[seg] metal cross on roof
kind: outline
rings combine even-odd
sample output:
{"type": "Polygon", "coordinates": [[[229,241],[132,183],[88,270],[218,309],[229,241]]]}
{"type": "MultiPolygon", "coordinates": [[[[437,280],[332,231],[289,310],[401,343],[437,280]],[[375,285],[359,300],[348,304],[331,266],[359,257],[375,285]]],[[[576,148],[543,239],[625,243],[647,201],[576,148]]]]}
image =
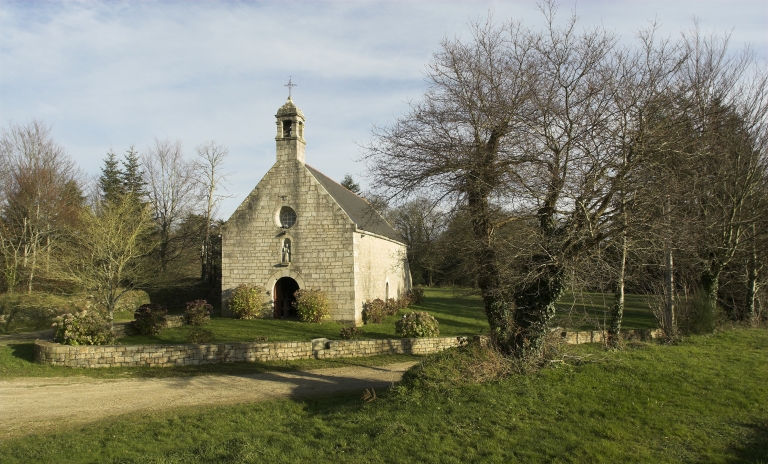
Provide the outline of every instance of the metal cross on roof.
{"type": "Polygon", "coordinates": [[[297,84],[292,83],[292,76],[289,76],[289,80],[288,84],[284,85],[284,86],[288,87],[289,91],[289,98],[291,98],[291,94],[292,88],[293,87],[297,86],[297,84]]]}

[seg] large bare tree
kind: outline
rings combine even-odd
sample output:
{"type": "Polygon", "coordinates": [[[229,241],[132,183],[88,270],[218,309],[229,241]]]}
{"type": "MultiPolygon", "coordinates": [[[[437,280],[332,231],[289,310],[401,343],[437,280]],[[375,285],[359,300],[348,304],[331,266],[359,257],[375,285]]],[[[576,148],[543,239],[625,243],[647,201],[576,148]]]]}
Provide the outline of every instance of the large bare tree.
{"type": "Polygon", "coordinates": [[[537,355],[559,300],[578,261],[608,238],[617,238],[626,227],[614,218],[624,215],[621,198],[629,196],[627,183],[644,152],[632,149],[633,139],[643,126],[642,108],[659,92],[658,80],[663,80],[677,60],[666,57],[664,47],[657,48],[650,34],[641,37],[644,52],[632,54],[617,47],[614,35],[600,28],[579,30],[575,14],[560,25],[553,2],[546,2],[540,7],[548,23],[542,31],[530,30],[513,21],[498,27],[491,22],[472,25],[472,41],[444,40],[427,70],[428,89],[421,100],[412,104],[410,112],[389,126],[374,128],[374,140],[366,147],[370,175],[392,196],[424,192],[463,203],[470,217],[474,237],[470,244],[475,256],[475,271],[494,339],[499,349],[518,356],[537,355]],[[517,223],[518,242],[499,239],[512,222],[517,223]],[[635,93],[619,89],[632,85],[635,93]]]}
{"type": "Polygon", "coordinates": [[[16,285],[23,281],[27,291],[31,292],[41,269],[46,272],[50,266],[52,249],[66,227],[76,220],[78,211],[84,200],[81,191],[82,174],[64,148],[52,139],[49,126],[38,120],[33,120],[24,125],[12,124],[2,130],[0,137],[0,236],[0,249],[2,253],[4,285],[7,291],[13,291],[16,285]]]}
{"type": "Polygon", "coordinates": [[[196,178],[199,185],[205,211],[204,239],[201,251],[201,279],[212,283],[214,266],[213,259],[211,233],[214,218],[221,200],[228,197],[220,192],[226,190],[224,184],[227,180],[227,173],[222,172],[223,166],[229,151],[225,146],[214,141],[210,141],[200,145],[196,149],[198,158],[195,166],[196,178]]]}
{"type": "Polygon", "coordinates": [[[184,159],[181,141],[161,140],[156,138],[153,144],[143,153],[142,162],[147,193],[159,237],[158,253],[161,275],[169,269],[169,265],[183,253],[185,247],[179,246],[179,242],[185,243],[184,238],[174,234],[182,221],[197,208],[200,201],[199,185],[195,178],[195,163],[184,159]]]}

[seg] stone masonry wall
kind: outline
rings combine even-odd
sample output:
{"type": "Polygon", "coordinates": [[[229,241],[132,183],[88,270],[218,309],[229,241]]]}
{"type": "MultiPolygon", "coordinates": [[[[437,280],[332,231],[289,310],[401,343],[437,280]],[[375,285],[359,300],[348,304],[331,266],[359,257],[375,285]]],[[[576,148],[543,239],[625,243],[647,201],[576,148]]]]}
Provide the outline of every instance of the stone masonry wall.
{"type": "MultiPolygon", "coordinates": [[[[302,163],[296,160],[282,160],[274,165],[226,224],[222,239],[222,297],[225,301],[238,284],[262,285],[270,295],[277,280],[282,277],[291,277],[303,288],[317,287],[326,291],[332,303],[331,319],[341,321],[355,321],[353,254],[350,238],[356,227],[302,163]],[[280,229],[279,213],[283,205],[291,208],[297,213],[297,222],[292,228],[280,229]],[[285,238],[291,239],[291,263],[286,266],[281,263],[281,250],[285,238]]],[[[228,315],[228,310],[223,303],[223,313],[228,315]]]]}
{"type": "Polygon", "coordinates": [[[35,341],[35,360],[40,363],[59,366],[96,368],[101,367],[127,367],[150,366],[165,367],[230,362],[258,362],[275,360],[318,359],[373,356],[383,354],[429,354],[467,343],[467,337],[446,337],[438,338],[371,340],[354,341],[350,340],[329,341],[324,338],[310,342],[232,343],[199,345],[195,344],[175,345],[126,345],[70,346],[39,340],[35,341]]]}
{"type": "Polygon", "coordinates": [[[367,233],[355,232],[353,237],[355,261],[355,303],[357,314],[360,319],[357,323],[362,323],[362,305],[367,300],[393,298],[397,299],[405,294],[411,287],[411,279],[406,267],[407,259],[407,250],[405,245],[367,233]]]}
{"type": "MultiPolygon", "coordinates": [[[[152,366],[165,367],[230,362],[258,362],[275,360],[318,359],[361,357],[385,354],[411,354],[426,355],[468,343],[468,337],[440,337],[434,338],[367,340],[358,341],[317,339],[310,342],[232,343],[198,345],[194,344],[174,345],[125,345],[71,346],[39,340],[35,341],[35,360],[40,363],[59,366],[88,368],[126,366],[152,366]]],[[[559,332],[557,328],[554,332],[558,334],[563,343],[570,344],[603,342],[603,332],[559,332]]],[[[629,330],[621,333],[624,339],[647,341],[664,336],[661,330],[629,330]]],[[[474,336],[479,343],[487,343],[487,336],[474,336]]]]}

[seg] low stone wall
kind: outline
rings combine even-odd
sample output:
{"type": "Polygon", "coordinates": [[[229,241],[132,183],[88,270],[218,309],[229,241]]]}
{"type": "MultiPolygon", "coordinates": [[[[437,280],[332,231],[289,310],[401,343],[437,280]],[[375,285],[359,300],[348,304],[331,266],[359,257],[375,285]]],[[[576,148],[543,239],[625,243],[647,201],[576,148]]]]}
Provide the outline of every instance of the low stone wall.
{"type": "MultiPolygon", "coordinates": [[[[567,344],[602,343],[605,341],[606,335],[604,331],[590,331],[570,332],[561,328],[555,328],[550,331],[559,335],[562,341],[567,344]]],[[[631,330],[624,330],[620,332],[622,340],[631,341],[650,341],[654,339],[659,339],[664,337],[663,330],[659,329],[650,330],[648,329],[633,329],[631,330]]]]}
{"type": "MultiPolygon", "coordinates": [[[[318,359],[361,357],[385,354],[409,354],[424,355],[467,344],[469,337],[441,337],[429,338],[362,340],[338,340],[318,339],[308,342],[226,343],[219,344],[147,345],[68,346],[41,340],[35,340],[35,360],[40,363],[59,366],[92,368],[121,366],[125,367],[148,366],[164,367],[232,362],[258,362],[275,360],[318,359]]],[[[570,332],[554,328],[552,333],[557,335],[566,344],[599,343],[605,339],[602,331],[570,332]]],[[[631,330],[622,332],[622,339],[648,341],[664,334],[659,330],[631,330]]],[[[488,343],[487,335],[472,337],[481,343],[488,343]]]]}
{"type": "Polygon", "coordinates": [[[228,362],[257,362],[274,360],[319,359],[372,356],[383,354],[428,354],[468,343],[467,337],[445,337],[437,338],[370,340],[333,340],[320,339],[309,342],[233,343],[214,344],[154,345],[126,345],[70,346],[39,340],[35,341],[35,360],[40,363],[71,367],[157,366],[161,367],[193,365],[228,362]]]}

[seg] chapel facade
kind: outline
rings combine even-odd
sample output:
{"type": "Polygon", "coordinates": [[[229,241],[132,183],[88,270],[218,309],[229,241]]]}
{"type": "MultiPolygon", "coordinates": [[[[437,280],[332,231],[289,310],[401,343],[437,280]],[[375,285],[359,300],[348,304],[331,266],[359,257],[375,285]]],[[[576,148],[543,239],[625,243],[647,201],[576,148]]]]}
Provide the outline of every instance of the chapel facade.
{"type": "Polygon", "coordinates": [[[399,298],[411,289],[411,281],[404,240],[365,200],[305,163],[305,117],[289,96],[287,102],[277,111],[276,162],[223,226],[221,273],[223,314],[230,314],[225,301],[239,284],[262,285],[272,301],[271,317],[282,318],[295,316],[294,293],[299,289],[319,288],[326,291],[331,301],[330,313],[333,320],[362,324],[362,307],[365,300],[399,298]]]}

